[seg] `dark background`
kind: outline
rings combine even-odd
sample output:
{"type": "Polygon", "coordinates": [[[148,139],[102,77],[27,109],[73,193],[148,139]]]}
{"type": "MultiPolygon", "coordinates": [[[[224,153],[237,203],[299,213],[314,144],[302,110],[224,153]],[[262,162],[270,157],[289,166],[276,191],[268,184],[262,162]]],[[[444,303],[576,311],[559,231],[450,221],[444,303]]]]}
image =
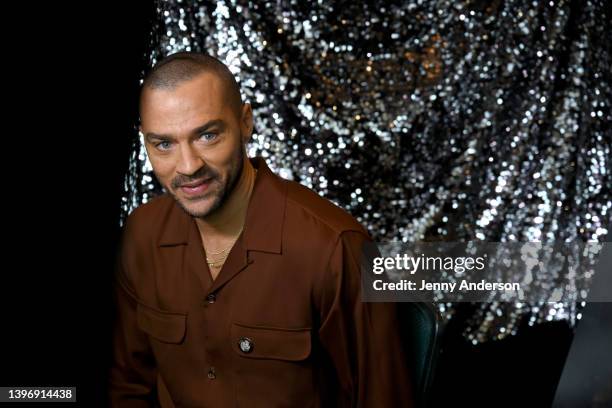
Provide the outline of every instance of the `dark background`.
{"type": "Polygon", "coordinates": [[[457,315],[444,330],[442,338],[441,351],[432,390],[432,404],[436,407],[472,406],[495,407],[548,407],[552,404],[555,392],[573,336],[572,331],[566,322],[560,321],[541,324],[530,327],[524,322],[520,325],[518,334],[498,341],[491,341],[474,346],[461,337],[462,323],[470,317],[471,304],[463,304],[457,310],[457,315]]]}
{"type": "Polygon", "coordinates": [[[3,65],[11,71],[3,75],[4,116],[3,139],[6,143],[2,159],[4,180],[3,197],[3,276],[0,298],[1,323],[0,384],[4,386],[76,386],[78,405],[87,407],[104,406],[104,385],[109,357],[112,270],[119,228],[120,196],[128,163],[130,140],[136,115],[138,85],[152,4],[144,1],[82,2],[25,4],[20,10],[5,9],[4,20],[13,23],[3,36],[4,42],[3,65]]]}
{"type": "MultiPolygon", "coordinates": [[[[17,51],[5,53],[5,64],[15,71],[15,76],[5,76],[7,106],[7,118],[11,123],[3,138],[9,142],[3,159],[4,175],[4,279],[1,286],[2,334],[0,386],[76,386],[79,406],[104,406],[105,384],[110,353],[109,344],[112,307],[110,285],[119,228],[120,199],[127,167],[136,114],[138,88],[153,5],[148,2],[87,2],[83,4],[37,6],[37,16],[18,17],[11,42],[17,51]]],[[[485,406],[549,406],[573,335],[564,321],[525,328],[516,336],[474,347],[466,342],[455,327],[462,319],[456,318],[446,330],[434,393],[438,406],[485,406]]]]}

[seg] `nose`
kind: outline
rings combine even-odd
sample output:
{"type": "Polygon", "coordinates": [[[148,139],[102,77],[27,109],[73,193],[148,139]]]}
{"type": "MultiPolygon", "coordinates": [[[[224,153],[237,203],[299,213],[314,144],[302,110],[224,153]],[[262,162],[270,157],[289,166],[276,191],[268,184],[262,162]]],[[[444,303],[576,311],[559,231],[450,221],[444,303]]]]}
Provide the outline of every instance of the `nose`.
{"type": "Polygon", "coordinates": [[[177,172],[189,176],[193,174],[198,170],[204,165],[203,161],[197,153],[197,150],[193,148],[194,147],[187,143],[180,146],[180,155],[179,160],[177,166],[177,172]]]}

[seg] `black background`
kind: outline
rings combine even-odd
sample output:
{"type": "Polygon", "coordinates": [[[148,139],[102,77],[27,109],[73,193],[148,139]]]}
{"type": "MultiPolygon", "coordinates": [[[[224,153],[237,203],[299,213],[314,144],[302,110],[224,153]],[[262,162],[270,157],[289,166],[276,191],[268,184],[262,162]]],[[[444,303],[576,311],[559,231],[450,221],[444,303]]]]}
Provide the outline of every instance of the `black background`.
{"type": "Polygon", "coordinates": [[[120,196],[129,156],[130,141],[134,136],[138,89],[150,19],[154,10],[152,2],[126,1],[48,2],[26,3],[18,10],[4,9],[3,20],[12,26],[4,28],[4,41],[3,64],[11,72],[3,74],[4,123],[3,130],[4,150],[1,161],[3,166],[3,275],[0,298],[2,346],[0,357],[0,386],[76,386],[78,405],[88,407],[103,406],[110,349],[111,279],[119,228],[120,196]]]}
{"type": "MultiPolygon", "coordinates": [[[[3,186],[3,280],[1,285],[2,341],[0,386],[77,386],[78,406],[105,406],[105,386],[110,354],[109,348],[112,307],[110,285],[119,229],[119,205],[137,114],[138,81],[143,68],[150,20],[155,6],[146,1],[108,2],[45,5],[7,13],[7,19],[15,23],[4,37],[12,48],[4,53],[4,65],[12,71],[4,76],[4,125],[3,186]]],[[[566,323],[560,322],[525,328],[519,335],[506,340],[473,347],[460,337],[461,315],[447,328],[433,393],[436,406],[549,406],[572,338],[566,323]]]]}

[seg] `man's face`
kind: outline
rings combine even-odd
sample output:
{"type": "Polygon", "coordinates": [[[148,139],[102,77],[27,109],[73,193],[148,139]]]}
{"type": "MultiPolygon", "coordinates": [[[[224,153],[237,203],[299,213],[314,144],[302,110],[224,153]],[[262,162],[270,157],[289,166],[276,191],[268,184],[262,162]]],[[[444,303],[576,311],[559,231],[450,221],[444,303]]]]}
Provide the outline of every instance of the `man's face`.
{"type": "Polygon", "coordinates": [[[252,128],[252,116],[249,104],[243,104],[239,119],[233,110],[223,83],[216,75],[208,73],[203,73],[192,79],[181,83],[173,89],[156,89],[146,88],[143,92],[141,100],[141,130],[145,139],[145,146],[154,172],[159,181],[164,187],[192,217],[206,217],[220,207],[231,192],[241,174],[244,157],[244,144],[248,141],[252,128]]]}

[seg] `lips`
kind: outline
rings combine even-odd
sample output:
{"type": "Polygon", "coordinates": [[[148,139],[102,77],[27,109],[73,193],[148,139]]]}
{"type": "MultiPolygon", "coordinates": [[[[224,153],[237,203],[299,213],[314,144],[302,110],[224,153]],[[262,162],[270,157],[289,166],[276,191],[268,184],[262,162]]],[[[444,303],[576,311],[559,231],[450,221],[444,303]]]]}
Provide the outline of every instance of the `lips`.
{"type": "Polygon", "coordinates": [[[186,195],[191,196],[195,195],[200,194],[205,191],[206,191],[209,186],[212,179],[208,179],[200,181],[183,184],[180,188],[186,195]]]}
{"type": "Polygon", "coordinates": [[[211,180],[209,179],[203,179],[205,180],[195,181],[197,182],[187,183],[180,186],[182,187],[186,187],[191,188],[196,187],[206,182],[208,182],[211,180]]]}

